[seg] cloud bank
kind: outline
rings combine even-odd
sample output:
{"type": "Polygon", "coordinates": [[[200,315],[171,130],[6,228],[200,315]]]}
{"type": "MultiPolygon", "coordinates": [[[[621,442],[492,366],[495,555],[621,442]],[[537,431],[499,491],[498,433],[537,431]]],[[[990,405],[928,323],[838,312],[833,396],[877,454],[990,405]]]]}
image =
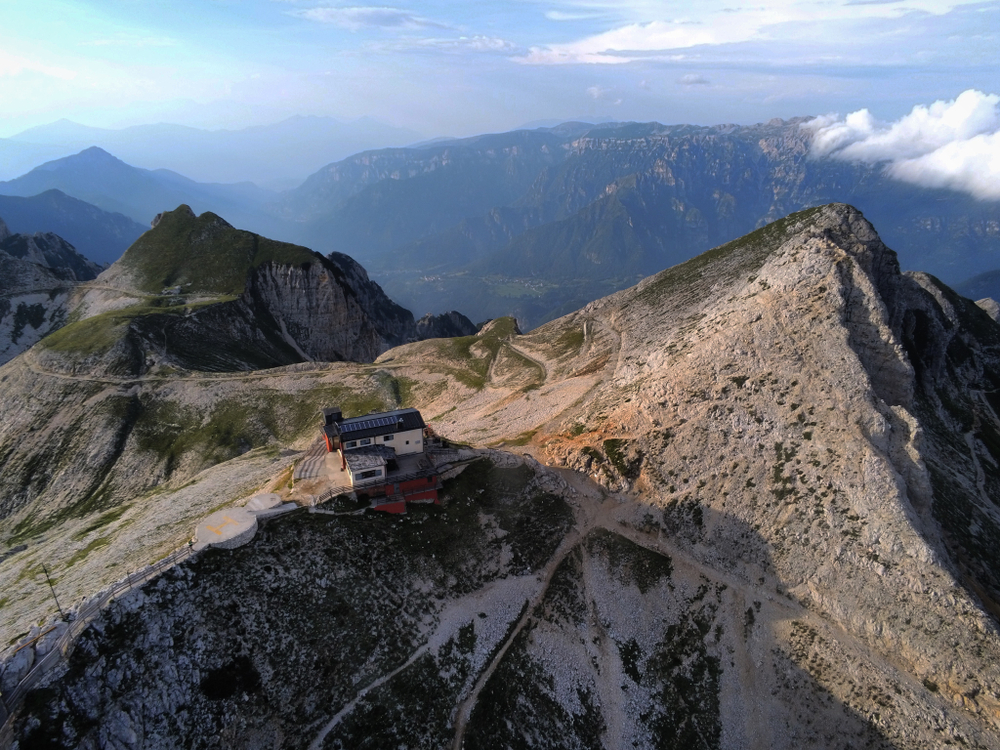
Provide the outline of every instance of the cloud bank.
{"type": "Polygon", "coordinates": [[[822,116],[805,123],[803,127],[813,132],[812,156],[868,163],[887,162],[887,173],[895,179],[927,187],[948,188],[967,193],[981,200],[1000,200],[1000,96],[969,89],[951,101],[937,101],[928,106],[917,105],[908,114],[894,122],[880,122],[865,108],[842,117],[838,115],[822,116]]]}

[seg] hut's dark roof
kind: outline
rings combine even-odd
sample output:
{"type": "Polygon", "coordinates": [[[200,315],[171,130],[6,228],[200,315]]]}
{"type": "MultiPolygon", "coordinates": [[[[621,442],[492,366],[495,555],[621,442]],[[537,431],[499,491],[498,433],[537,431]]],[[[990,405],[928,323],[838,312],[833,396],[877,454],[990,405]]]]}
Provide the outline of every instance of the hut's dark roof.
{"type": "Polygon", "coordinates": [[[324,432],[331,436],[339,435],[343,441],[367,438],[398,432],[424,429],[426,425],[419,411],[413,408],[409,408],[385,412],[373,413],[361,416],[345,419],[338,423],[324,426],[324,432]]]}

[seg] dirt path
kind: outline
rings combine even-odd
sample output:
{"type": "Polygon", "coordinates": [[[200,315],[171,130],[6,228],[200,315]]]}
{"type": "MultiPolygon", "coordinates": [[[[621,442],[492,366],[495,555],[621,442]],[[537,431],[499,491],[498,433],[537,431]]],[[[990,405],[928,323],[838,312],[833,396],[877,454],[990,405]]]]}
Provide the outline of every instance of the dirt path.
{"type": "Polygon", "coordinates": [[[493,658],[479,676],[468,695],[459,702],[455,714],[455,737],[452,750],[461,750],[463,745],[469,719],[481,693],[519,634],[531,619],[534,609],[544,598],[557,568],[588,534],[618,506],[617,501],[609,501],[603,489],[579,474],[567,470],[557,472],[565,478],[571,474],[575,480],[570,486],[577,491],[568,499],[574,511],[575,523],[540,574],[540,586],[532,598],[528,601],[523,613],[493,658]]]}
{"type": "MultiPolygon", "coordinates": [[[[195,372],[172,376],[154,376],[148,375],[125,378],[102,376],[75,375],[48,370],[39,364],[30,348],[21,355],[21,361],[33,374],[70,381],[98,383],[109,385],[130,386],[142,383],[205,382],[263,380],[271,378],[292,377],[299,375],[333,372],[331,367],[317,367],[299,372],[287,371],[284,367],[271,370],[263,370],[247,371],[239,374],[231,373],[220,374],[195,372]]],[[[334,365],[345,363],[327,363],[334,365]]]]}
{"type": "Polygon", "coordinates": [[[511,341],[507,341],[506,344],[511,351],[530,362],[540,369],[542,376],[541,385],[545,384],[549,381],[550,372],[546,362],[538,359],[530,354],[522,348],[514,345],[511,341]]]}
{"type": "Polygon", "coordinates": [[[392,671],[378,678],[359,691],[356,696],[339,711],[320,731],[309,746],[309,750],[320,750],[328,734],[348,715],[353,711],[356,706],[368,693],[384,684],[409,667],[429,650],[429,643],[425,643],[411,654],[407,661],[392,671]]]}

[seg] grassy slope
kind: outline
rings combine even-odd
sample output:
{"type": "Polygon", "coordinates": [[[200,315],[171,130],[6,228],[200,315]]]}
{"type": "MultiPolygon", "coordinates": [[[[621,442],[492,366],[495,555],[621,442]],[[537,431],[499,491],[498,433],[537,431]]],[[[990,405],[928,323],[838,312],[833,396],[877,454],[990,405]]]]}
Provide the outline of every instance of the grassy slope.
{"type": "Polygon", "coordinates": [[[264,238],[250,232],[233,228],[217,216],[208,212],[196,217],[186,205],[165,213],[156,227],[147,232],[129,248],[119,262],[137,291],[148,295],[140,304],[75,321],[44,339],[42,346],[55,351],[88,356],[106,353],[125,332],[130,321],[143,315],[166,314],[186,315],[199,307],[233,300],[244,291],[249,272],[267,262],[289,265],[307,265],[319,260],[320,256],[306,248],[264,238]],[[162,295],[165,290],[178,286],[184,295],[212,295],[215,299],[190,303],[181,295],[162,295]]]}
{"type": "Polygon", "coordinates": [[[264,238],[250,232],[233,228],[213,213],[207,212],[196,218],[187,206],[182,206],[174,211],[165,213],[155,228],[146,233],[130,247],[120,261],[123,267],[134,274],[134,282],[138,290],[153,294],[162,292],[164,288],[181,285],[185,292],[230,295],[243,292],[248,271],[270,261],[288,265],[313,263],[320,256],[305,248],[264,238]]]}

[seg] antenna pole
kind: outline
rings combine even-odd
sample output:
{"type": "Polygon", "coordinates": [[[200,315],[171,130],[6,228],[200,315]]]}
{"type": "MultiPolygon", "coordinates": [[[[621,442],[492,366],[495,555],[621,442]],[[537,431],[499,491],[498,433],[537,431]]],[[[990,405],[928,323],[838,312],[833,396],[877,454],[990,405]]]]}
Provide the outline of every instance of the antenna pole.
{"type": "Polygon", "coordinates": [[[59,612],[63,620],[66,621],[66,616],[61,608],[48,571],[43,562],[42,567],[47,581],[59,612]]]}

